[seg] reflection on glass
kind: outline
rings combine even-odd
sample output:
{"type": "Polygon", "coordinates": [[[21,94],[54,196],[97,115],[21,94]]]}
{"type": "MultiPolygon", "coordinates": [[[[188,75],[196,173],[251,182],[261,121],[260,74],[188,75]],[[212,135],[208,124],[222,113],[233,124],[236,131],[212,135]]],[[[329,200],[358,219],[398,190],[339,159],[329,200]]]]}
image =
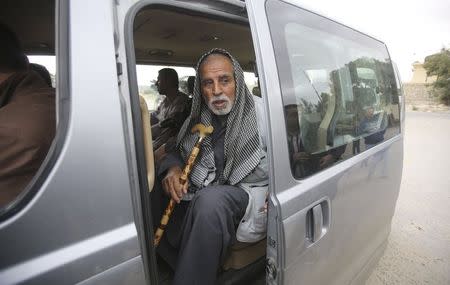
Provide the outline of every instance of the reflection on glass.
{"type": "Polygon", "coordinates": [[[399,133],[399,104],[396,80],[389,56],[384,45],[352,30],[341,27],[324,19],[323,22],[310,22],[306,11],[301,16],[287,10],[281,12],[286,16],[269,19],[276,52],[277,63],[279,68],[285,107],[286,126],[292,171],[296,178],[306,177],[332,165],[337,161],[347,158],[375,146],[399,133]]]}

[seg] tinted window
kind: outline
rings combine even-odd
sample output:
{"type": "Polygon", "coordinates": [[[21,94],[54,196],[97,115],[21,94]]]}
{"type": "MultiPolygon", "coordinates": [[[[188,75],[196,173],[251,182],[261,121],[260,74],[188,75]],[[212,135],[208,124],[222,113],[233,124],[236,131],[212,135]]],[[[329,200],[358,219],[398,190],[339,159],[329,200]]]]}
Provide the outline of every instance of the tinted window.
{"type": "Polygon", "coordinates": [[[398,96],[396,81],[389,55],[384,44],[339,24],[317,15],[281,2],[269,1],[267,5],[270,26],[279,72],[284,105],[292,172],[296,178],[306,177],[360,152],[370,148],[394,136],[399,133],[398,96]]]}

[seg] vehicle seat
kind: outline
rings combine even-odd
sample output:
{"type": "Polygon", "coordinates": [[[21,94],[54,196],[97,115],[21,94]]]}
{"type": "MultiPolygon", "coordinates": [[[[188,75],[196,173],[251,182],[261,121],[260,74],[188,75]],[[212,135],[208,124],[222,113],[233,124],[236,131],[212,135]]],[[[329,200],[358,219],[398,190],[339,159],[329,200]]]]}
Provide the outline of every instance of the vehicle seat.
{"type": "Polygon", "coordinates": [[[222,267],[224,270],[235,269],[240,269],[256,261],[262,257],[266,254],[266,238],[256,243],[250,243],[238,242],[234,245],[232,247],[229,254],[222,267]]]}
{"type": "Polygon", "coordinates": [[[142,129],[144,148],[145,160],[147,171],[147,180],[150,193],[153,189],[154,181],[154,175],[155,171],[154,164],[154,158],[152,150],[153,149],[152,140],[150,121],[150,116],[148,112],[148,108],[144,97],[140,96],[139,95],[140,111],[141,111],[142,129]]]}

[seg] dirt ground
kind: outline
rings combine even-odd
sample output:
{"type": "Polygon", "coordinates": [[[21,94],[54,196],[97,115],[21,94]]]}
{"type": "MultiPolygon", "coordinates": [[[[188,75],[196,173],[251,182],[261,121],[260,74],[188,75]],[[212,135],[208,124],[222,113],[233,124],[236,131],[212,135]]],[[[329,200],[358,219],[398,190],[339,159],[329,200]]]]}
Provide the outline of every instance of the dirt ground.
{"type": "Polygon", "coordinates": [[[450,284],[450,112],[445,110],[433,114],[429,108],[426,112],[411,111],[406,113],[406,118],[404,164],[401,189],[392,223],[392,228],[387,248],[377,267],[368,280],[365,285],[396,284],[450,284]]]}
{"type": "Polygon", "coordinates": [[[407,111],[411,111],[428,112],[450,112],[450,106],[447,106],[443,104],[423,104],[417,103],[413,105],[407,105],[406,108],[407,111]]]}

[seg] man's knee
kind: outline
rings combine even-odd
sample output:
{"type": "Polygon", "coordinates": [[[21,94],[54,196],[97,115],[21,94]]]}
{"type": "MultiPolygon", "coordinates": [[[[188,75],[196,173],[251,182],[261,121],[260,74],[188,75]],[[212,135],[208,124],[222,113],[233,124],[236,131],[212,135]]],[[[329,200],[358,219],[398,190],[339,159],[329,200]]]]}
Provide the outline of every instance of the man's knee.
{"type": "Polygon", "coordinates": [[[214,219],[219,218],[228,212],[230,207],[228,204],[229,203],[229,199],[225,189],[218,189],[221,187],[215,186],[210,186],[203,189],[198,192],[194,202],[193,209],[195,216],[210,219],[214,219]]]}
{"type": "Polygon", "coordinates": [[[194,199],[193,208],[194,214],[196,217],[200,217],[208,219],[222,219],[226,217],[232,218],[235,216],[243,215],[245,211],[248,201],[248,196],[246,192],[234,186],[215,185],[213,186],[209,186],[199,191],[194,199]]]}

